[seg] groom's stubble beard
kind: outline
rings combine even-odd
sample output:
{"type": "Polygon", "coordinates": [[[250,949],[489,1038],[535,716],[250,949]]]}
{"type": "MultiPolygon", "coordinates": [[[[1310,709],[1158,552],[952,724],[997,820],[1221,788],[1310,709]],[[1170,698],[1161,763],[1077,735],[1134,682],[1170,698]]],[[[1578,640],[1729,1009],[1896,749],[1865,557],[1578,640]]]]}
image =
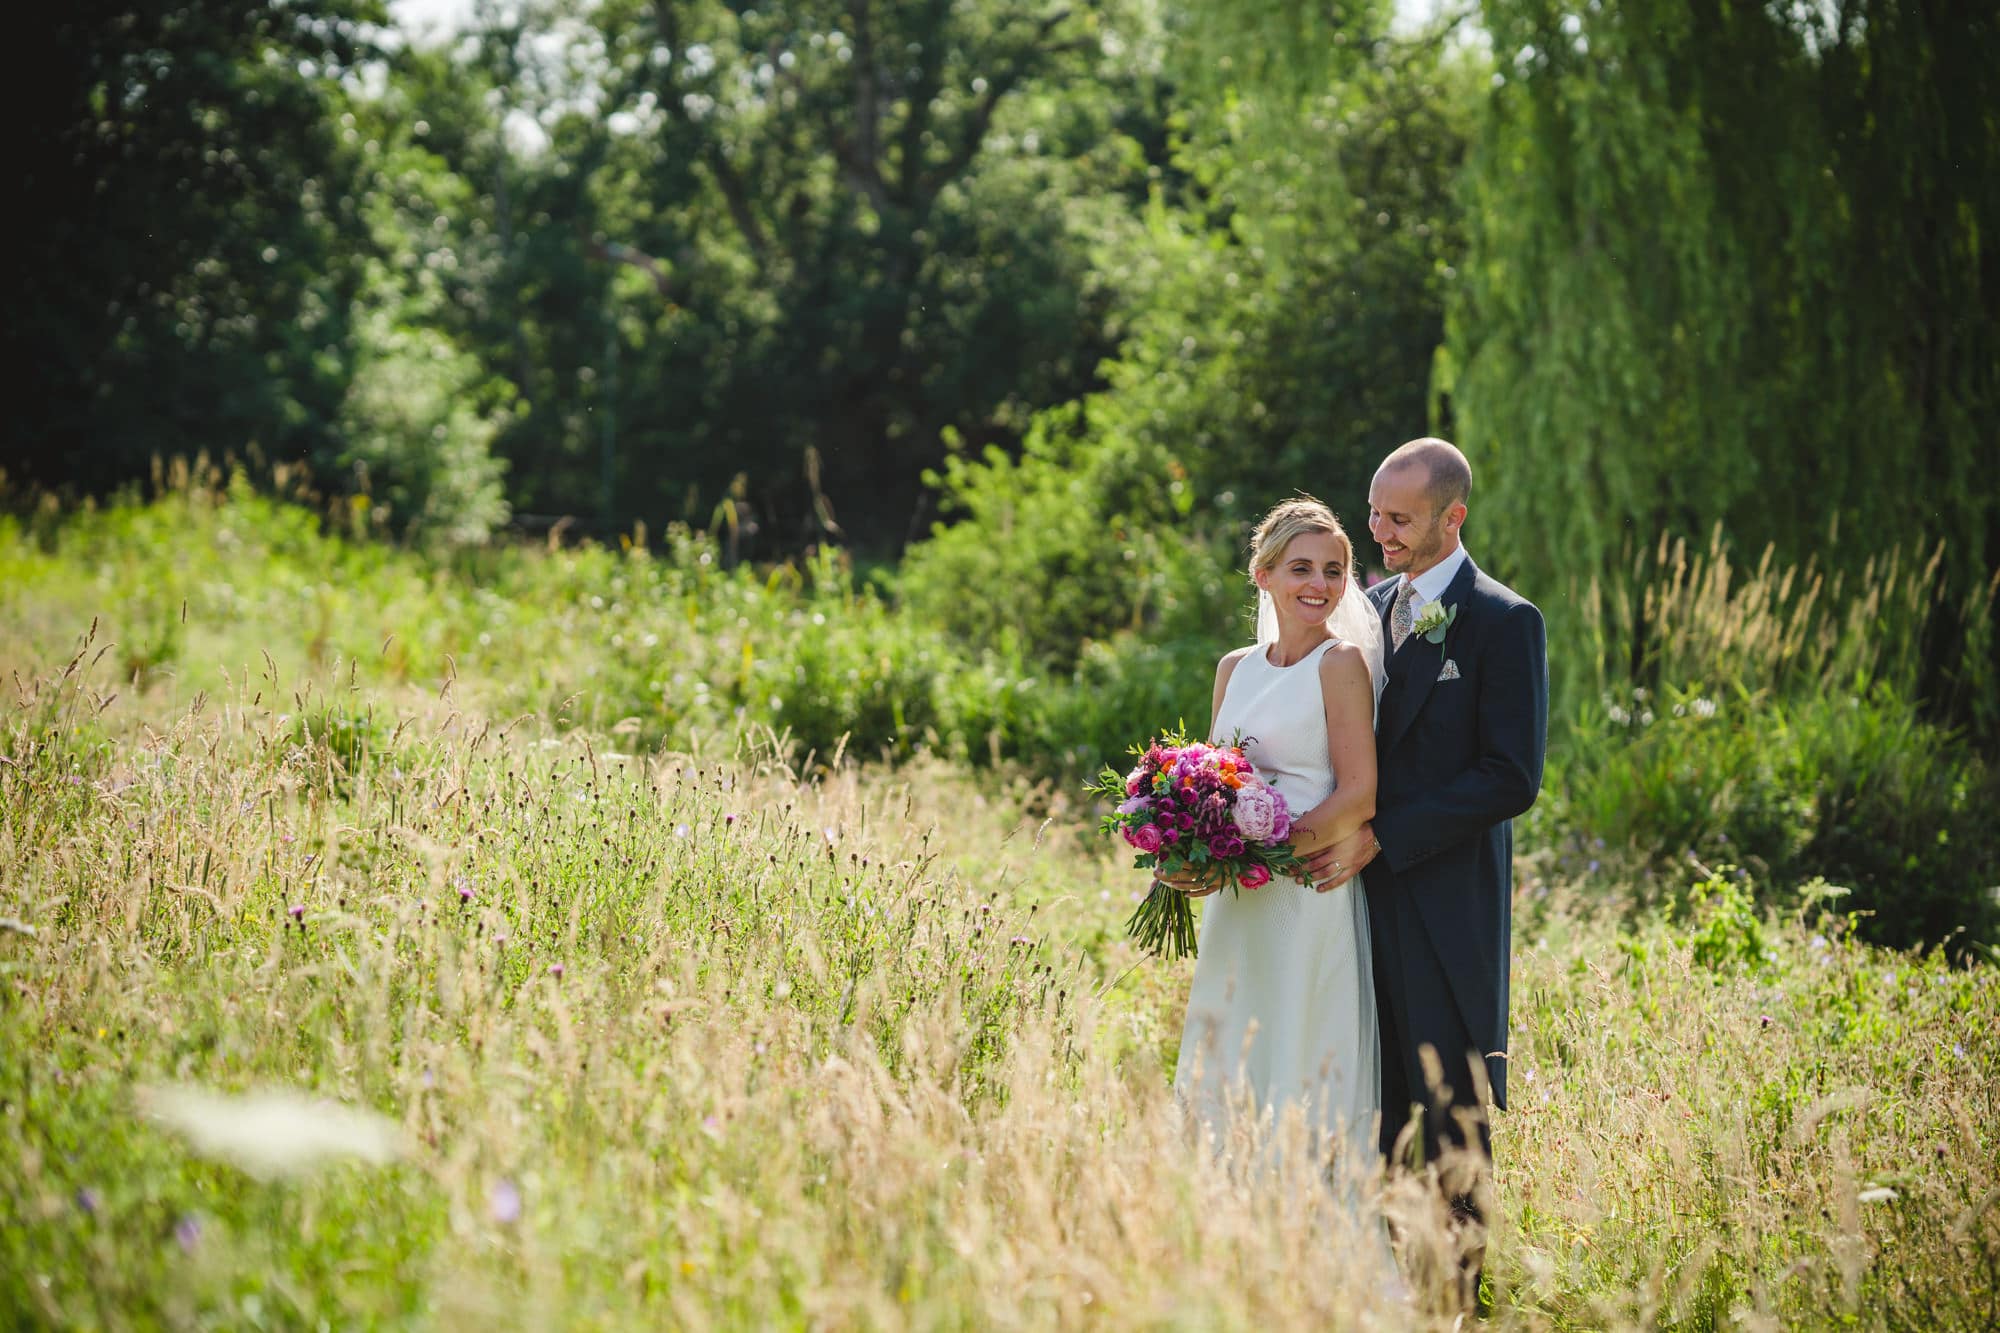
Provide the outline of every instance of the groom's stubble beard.
{"type": "Polygon", "coordinates": [[[1420,536],[1413,528],[1406,529],[1400,569],[1383,551],[1384,566],[1392,573],[1414,579],[1436,566],[1456,549],[1456,538],[1445,525],[1445,514],[1441,512],[1433,517],[1420,536]]]}
{"type": "Polygon", "coordinates": [[[1408,558],[1405,567],[1409,577],[1415,578],[1433,568],[1449,555],[1456,545],[1455,537],[1445,526],[1443,513],[1433,517],[1424,537],[1422,545],[1410,544],[1406,546],[1408,558]]]}

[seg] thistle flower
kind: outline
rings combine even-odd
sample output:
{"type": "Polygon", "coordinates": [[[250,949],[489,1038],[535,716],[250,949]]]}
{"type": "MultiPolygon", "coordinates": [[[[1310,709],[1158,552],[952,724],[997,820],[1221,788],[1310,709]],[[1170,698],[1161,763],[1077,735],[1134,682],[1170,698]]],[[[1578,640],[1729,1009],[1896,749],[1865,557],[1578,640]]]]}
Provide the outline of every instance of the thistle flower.
{"type": "Polygon", "coordinates": [[[522,1197],[518,1188],[510,1179],[502,1178],[493,1183],[488,1192],[489,1213],[493,1220],[502,1225],[512,1225],[518,1221],[522,1213],[522,1197]]]}

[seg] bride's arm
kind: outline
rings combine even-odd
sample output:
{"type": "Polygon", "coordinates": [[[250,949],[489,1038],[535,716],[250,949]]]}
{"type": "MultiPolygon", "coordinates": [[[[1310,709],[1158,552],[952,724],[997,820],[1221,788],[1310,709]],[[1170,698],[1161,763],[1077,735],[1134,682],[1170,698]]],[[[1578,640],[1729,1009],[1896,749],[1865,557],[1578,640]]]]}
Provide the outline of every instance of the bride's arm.
{"type": "Polygon", "coordinates": [[[1365,657],[1358,649],[1342,646],[1327,653],[1320,664],[1329,756],[1337,784],[1332,795],[1294,821],[1291,842],[1301,856],[1349,837],[1374,816],[1377,785],[1376,752],[1373,724],[1374,689],[1365,657]]]}
{"type": "Polygon", "coordinates": [[[1221,739],[1214,734],[1229,680],[1237,665],[1252,648],[1239,648],[1225,655],[1218,664],[1213,688],[1211,722],[1207,735],[1211,744],[1218,743],[1221,739]]]}

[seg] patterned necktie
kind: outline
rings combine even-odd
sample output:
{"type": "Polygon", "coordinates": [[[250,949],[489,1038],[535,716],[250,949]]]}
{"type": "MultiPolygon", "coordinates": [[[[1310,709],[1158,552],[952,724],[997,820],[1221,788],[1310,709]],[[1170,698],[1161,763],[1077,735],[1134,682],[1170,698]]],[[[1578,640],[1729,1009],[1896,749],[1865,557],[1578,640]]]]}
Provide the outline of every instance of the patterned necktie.
{"type": "Polygon", "coordinates": [[[1414,619],[1413,608],[1416,592],[1413,581],[1406,578],[1396,596],[1392,609],[1390,630],[1394,649],[1400,649],[1411,632],[1414,619]]]}

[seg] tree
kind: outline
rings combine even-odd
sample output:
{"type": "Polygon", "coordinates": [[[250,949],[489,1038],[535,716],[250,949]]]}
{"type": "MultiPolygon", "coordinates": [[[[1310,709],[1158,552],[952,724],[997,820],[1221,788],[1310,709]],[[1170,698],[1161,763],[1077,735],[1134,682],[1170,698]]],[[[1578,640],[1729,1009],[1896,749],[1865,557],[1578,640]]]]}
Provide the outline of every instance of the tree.
{"type": "MultiPolygon", "coordinates": [[[[615,354],[619,388],[602,403],[617,414],[617,490],[627,510],[663,507],[702,519],[740,473],[788,542],[835,530],[866,547],[894,548],[909,536],[922,467],[941,458],[945,427],[978,441],[1016,437],[1033,409],[1084,388],[1102,352],[1103,301],[1077,234],[1077,203],[1128,173],[1132,154],[1111,128],[1110,102],[1087,84],[1099,61],[1105,6],[927,0],[803,0],[746,6],[684,0],[610,0],[587,11],[601,57],[546,117],[554,126],[554,155],[590,196],[590,233],[562,242],[600,265],[606,327],[590,356],[598,386],[615,354]]],[[[525,445],[559,407],[530,391],[534,417],[515,437],[525,445]]],[[[594,451],[579,439],[566,446],[579,464],[594,451]]]]}
{"type": "Polygon", "coordinates": [[[1105,367],[1106,389],[1040,417],[1021,457],[967,452],[937,476],[948,513],[958,518],[910,553],[902,586],[910,601],[975,641],[1007,638],[1047,661],[1072,658],[1085,639],[1129,627],[1212,639],[1241,631],[1243,543],[1257,512],[1298,488],[1319,493],[1360,532],[1369,475],[1388,448],[1423,432],[1431,404],[1431,371],[1461,244],[1452,199],[1486,71],[1441,28],[1402,39],[1388,36],[1386,5],[1355,6],[1345,26],[1295,28],[1279,6],[1190,9],[1168,65],[1181,81],[1171,170],[1161,172],[1141,228],[1099,254],[1114,286],[1127,293],[1118,355],[1105,367]],[[964,603],[963,587],[1008,587],[1014,594],[1004,608],[964,603]]]}
{"type": "Polygon", "coordinates": [[[40,482],[103,486],[144,474],[150,455],[262,448],[271,458],[306,456],[325,446],[345,388],[347,295],[357,277],[346,242],[358,229],[350,185],[357,158],[328,111],[341,83],[374,55],[369,26],[387,19],[381,0],[190,0],[177,4],[80,0],[27,18],[38,84],[13,131],[22,156],[13,295],[3,343],[12,372],[37,387],[8,413],[6,458],[40,482]]]}
{"type": "Polygon", "coordinates": [[[1785,7],[1729,1],[1609,0],[1580,10],[1541,0],[1488,0],[1484,10],[1499,70],[1465,196],[1472,248],[1450,323],[1451,404],[1478,476],[1482,552],[1561,612],[1562,590],[1621,576],[1627,552],[1664,532],[1702,538],[1718,521],[1740,542],[1858,576],[1882,546],[1946,540],[1948,579],[1961,589],[1985,581],[2000,551],[2000,498],[1986,477],[2000,360],[2000,130],[2000,21],[1990,9],[1917,0],[1857,0],[1785,7]]]}

